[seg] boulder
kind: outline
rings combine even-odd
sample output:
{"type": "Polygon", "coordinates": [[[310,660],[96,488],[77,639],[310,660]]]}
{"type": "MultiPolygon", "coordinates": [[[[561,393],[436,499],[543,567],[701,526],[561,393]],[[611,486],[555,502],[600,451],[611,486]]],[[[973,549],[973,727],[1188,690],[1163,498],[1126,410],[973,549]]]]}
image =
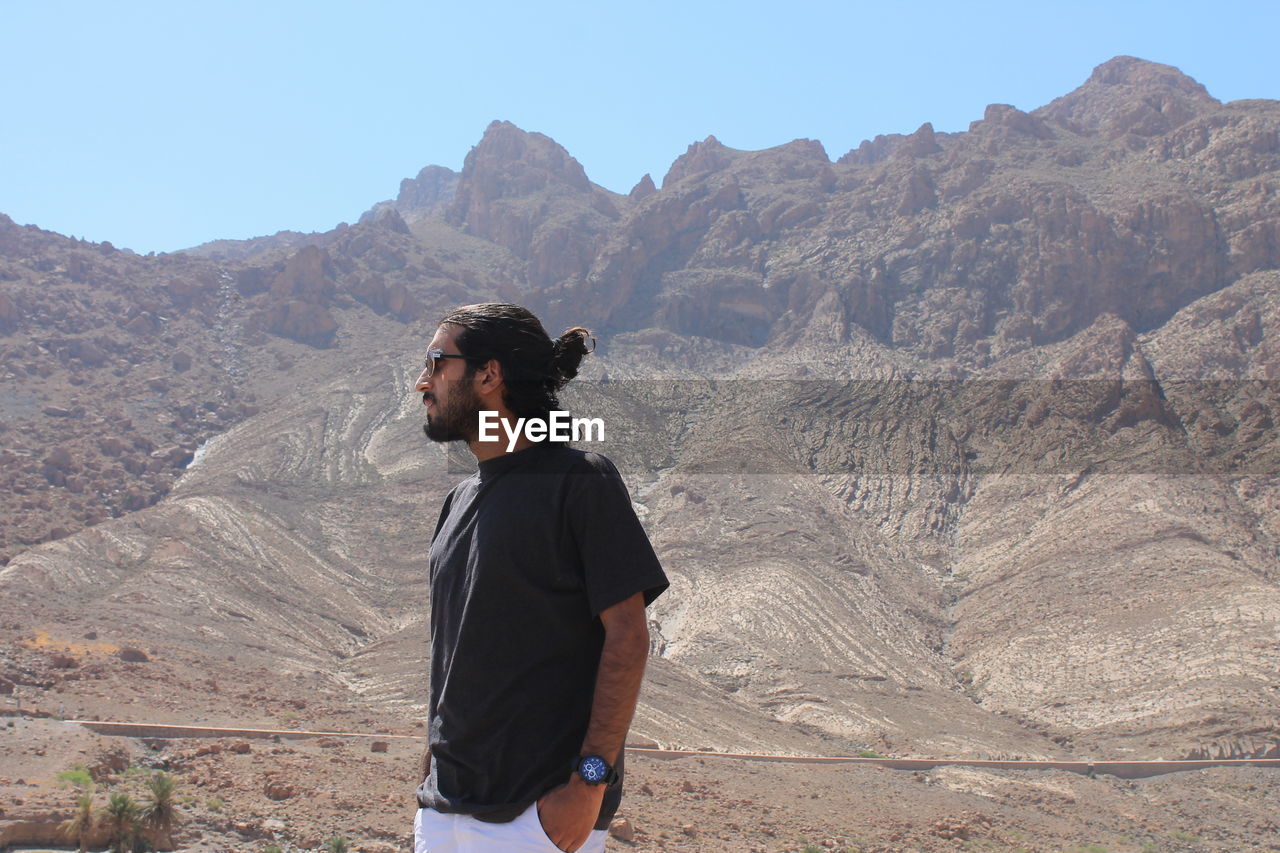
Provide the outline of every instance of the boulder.
{"type": "Polygon", "coordinates": [[[80,339],[72,344],[72,356],[77,358],[85,365],[95,367],[101,366],[106,363],[109,357],[109,352],[104,344],[109,345],[113,342],[107,340],[99,341],[80,339]]]}
{"type": "Polygon", "coordinates": [[[45,467],[61,471],[71,471],[74,467],[74,462],[72,453],[66,446],[57,446],[44,458],[43,463],[45,467]]]}
{"type": "Polygon", "coordinates": [[[264,794],[270,799],[276,801],[282,801],[292,798],[296,793],[294,786],[278,781],[268,781],[264,789],[264,794]]]}
{"type": "Polygon", "coordinates": [[[611,823],[609,827],[609,832],[612,837],[624,842],[629,843],[634,842],[636,835],[636,831],[631,821],[626,818],[615,818],[611,823]]]}

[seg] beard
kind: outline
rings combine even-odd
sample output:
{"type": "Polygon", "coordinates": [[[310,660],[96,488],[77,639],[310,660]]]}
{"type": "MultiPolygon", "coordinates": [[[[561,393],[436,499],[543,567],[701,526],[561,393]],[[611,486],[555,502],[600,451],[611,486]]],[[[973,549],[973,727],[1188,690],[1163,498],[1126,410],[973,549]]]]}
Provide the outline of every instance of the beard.
{"type": "Polygon", "coordinates": [[[446,402],[435,415],[428,414],[427,423],[423,425],[424,434],[433,441],[439,443],[458,441],[469,441],[477,430],[480,401],[470,383],[458,382],[451,390],[446,402]]]}

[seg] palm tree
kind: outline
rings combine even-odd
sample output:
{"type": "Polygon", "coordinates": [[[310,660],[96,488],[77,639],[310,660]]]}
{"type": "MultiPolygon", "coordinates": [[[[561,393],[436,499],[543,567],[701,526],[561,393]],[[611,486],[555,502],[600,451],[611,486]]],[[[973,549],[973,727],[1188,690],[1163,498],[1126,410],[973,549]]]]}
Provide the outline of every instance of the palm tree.
{"type": "Polygon", "coordinates": [[[173,827],[179,818],[173,795],[178,783],[174,777],[164,772],[157,772],[148,779],[148,801],[140,810],[141,823],[153,834],[157,841],[163,837],[167,849],[173,849],[172,836],[173,827]]]}
{"type": "Polygon", "coordinates": [[[110,831],[111,853],[129,853],[138,830],[138,806],[126,793],[117,792],[111,794],[105,810],[107,816],[105,821],[110,831]]]}
{"type": "Polygon", "coordinates": [[[77,800],[77,809],[73,817],[64,822],[60,828],[64,835],[77,841],[79,853],[85,853],[87,846],[87,838],[94,829],[97,817],[93,801],[92,784],[88,789],[82,791],[77,800]]]}
{"type": "Polygon", "coordinates": [[[174,799],[174,792],[178,784],[175,778],[165,772],[158,772],[148,779],[148,801],[142,808],[140,812],[141,821],[156,838],[163,837],[169,849],[173,848],[172,837],[173,826],[180,818],[174,799]]]}

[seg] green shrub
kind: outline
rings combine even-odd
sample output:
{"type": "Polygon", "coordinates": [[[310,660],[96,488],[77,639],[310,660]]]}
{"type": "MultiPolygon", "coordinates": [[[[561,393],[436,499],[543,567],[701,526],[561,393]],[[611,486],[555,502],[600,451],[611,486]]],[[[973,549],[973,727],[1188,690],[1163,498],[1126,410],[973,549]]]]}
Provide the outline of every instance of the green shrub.
{"type": "Polygon", "coordinates": [[[92,790],[94,786],[94,782],[87,768],[82,764],[76,764],[70,769],[59,773],[56,778],[63,786],[70,785],[86,790],[92,790]]]}

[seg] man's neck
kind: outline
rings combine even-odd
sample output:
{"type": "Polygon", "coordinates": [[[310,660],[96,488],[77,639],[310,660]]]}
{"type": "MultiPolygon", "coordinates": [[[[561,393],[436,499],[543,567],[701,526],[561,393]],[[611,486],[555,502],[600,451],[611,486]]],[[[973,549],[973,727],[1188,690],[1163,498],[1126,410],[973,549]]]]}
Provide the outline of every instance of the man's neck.
{"type": "Polygon", "coordinates": [[[478,437],[467,439],[468,447],[479,463],[510,453],[515,453],[533,446],[536,442],[528,438],[523,429],[520,429],[513,444],[510,439],[517,427],[518,418],[503,407],[498,409],[497,440],[489,441],[480,441],[478,437]]]}

